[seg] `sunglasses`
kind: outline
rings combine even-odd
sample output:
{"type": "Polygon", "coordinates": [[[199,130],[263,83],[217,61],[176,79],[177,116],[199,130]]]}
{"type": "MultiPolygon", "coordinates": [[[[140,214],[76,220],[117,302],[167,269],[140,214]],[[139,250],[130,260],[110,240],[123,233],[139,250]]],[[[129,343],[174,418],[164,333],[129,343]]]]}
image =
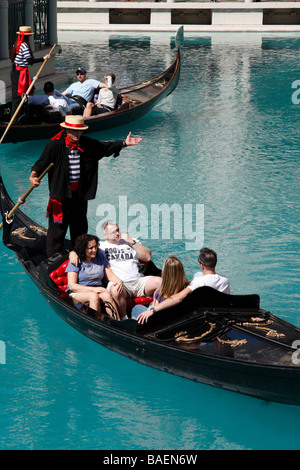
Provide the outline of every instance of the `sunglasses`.
{"type": "Polygon", "coordinates": [[[81,72],[76,72],[77,77],[78,76],[81,75],[85,75],[85,73],[81,72]]]}

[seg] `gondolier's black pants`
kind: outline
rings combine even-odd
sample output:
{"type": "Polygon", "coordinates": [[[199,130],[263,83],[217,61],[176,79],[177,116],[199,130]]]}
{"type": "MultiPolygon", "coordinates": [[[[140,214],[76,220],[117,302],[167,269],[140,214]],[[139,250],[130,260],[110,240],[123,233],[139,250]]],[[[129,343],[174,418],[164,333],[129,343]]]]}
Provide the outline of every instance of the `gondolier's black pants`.
{"type": "Polygon", "coordinates": [[[88,205],[87,201],[81,200],[76,191],[71,198],[62,199],[62,206],[63,218],[62,223],[55,223],[51,214],[49,217],[49,221],[47,239],[47,256],[49,257],[58,252],[62,251],[64,248],[64,240],[69,227],[71,240],[73,248],[76,237],[88,232],[87,211],[88,205]]]}

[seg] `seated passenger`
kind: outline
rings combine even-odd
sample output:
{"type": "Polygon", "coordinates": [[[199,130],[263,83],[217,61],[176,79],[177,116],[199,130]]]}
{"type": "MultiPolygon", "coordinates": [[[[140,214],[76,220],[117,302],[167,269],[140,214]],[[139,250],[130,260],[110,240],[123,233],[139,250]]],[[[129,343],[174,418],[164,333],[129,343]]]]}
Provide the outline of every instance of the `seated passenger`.
{"type": "MultiPolygon", "coordinates": [[[[147,322],[149,316],[153,315],[156,311],[160,310],[159,305],[163,304],[174,295],[182,292],[189,284],[185,274],[184,268],[180,260],[176,256],[171,256],[165,260],[162,271],[162,279],[161,286],[154,292],[153,299],[153,303],[147,308],[141,305],[138,305],[132,308],[131,316],[138,319],[139,323],[147,322]]],[[[173,305],[173,303],[169,306],[173,305]]]]}
{"type": "Polygon", "coordinates": [[[93,235],[83,234],[76,238],[74,250],[80,259],[77,267],[69,262],[66,272],[68,277],[68,292],[73,299],[75,305],[79,308],[86,304],[97,312],[101,313],[101,305],[100,300],[108,303],[105,308],[107,313],[117,319],[126,319],[126,300],[122,282],[112,271],[107,260],[104,252],[98,248],[99,239],[93,235]],[[109,293],[105,287],[103,287],[102,282],[104,275],[113,284],[109,293]]]}
{"type": "Polygon", "coordinates": [[[33,86],[28,95],[27,101],[29,106],[45,106],[49,105],[49,100],[47,95],[45,94],[34,94],[36,93],[36,89],[34,85],[33,86]]]}
{"type": "MultiPolygon", "coordinates": [[[[204,286],[208,286],[225,293],[230,294],[230,282],[227,276],[216,274],[215,269],[217,262],[217,256],[215,252],[207,247],[200,250],[198,261],[203,272],[203,274],[199,272],[195,274],[191,283],[189,284],[179,292],[168,295],[167,299],[165,294],[163,301],[154,305],[149,307],[146,311],[142,312],[138,317],[138,322],[142,324],[147,321],[150,316],[154,313],[165,308],[171,307],[179,303],[196,288],[204,286]]],[[[161,276],[164,277],[164,270],[161,276]]]]}
{"type": "MultiPolygon", "coordinates": [[[[147,247],[143,246],[138,240],[134,239],[125,233],[121,234],[118,226],[115,221],[108,220],[102,224],[102,228],[105,241],[100,241],[99,248],[104,251],[109,265],[114,273],[123,283],[124,288],[126,289],[128,298],[144,296],[151,297],[155,291],[161,286],[161,277],[150,275],[144,276],[139,270],[139,266],[140,262],[145,263],[151,261],[151,250],[147,247]]],[[[69,256],[71,262],[76,266],[80,259],[72,250],[69,256]]],[[[107,289],[110,290],[110,282],[107,289]]]]}
{"type": "Polygon", "coordinates": [[[83,67],[78,67],[76,71],[77,78],[77,82],[72,83],[62,94],[74,101],[76,101],[80,108],[81,112],[75,113],[72,108],[73,114],[83,114],[86,104],[91,101],[95,92],[100,86],[100,82],[97,80],[87,78],[87,70],[83,67]]]}
{"type": "Polygon", "coordinates": [[[105,77],[105,84],[100,82],[99,88],[100,88],[96,105],[91,102],[87,103],[83,116],[88,117],[92,115],[96,115],[106,113],[114,110],[116,106],[118,94],[118,90],[114,84],[115,80],[115,75],[112,73],[105,77]]]}
{"type": "Polygon", "coordinates": [[[36,90],[35,86],[33,86],[28,95],[28,97],[24,104],[24,114],[19,116],[18,123],[21,124],[39,124],[42,122],[59,122],[63,119],[61,114],[58,110],[53,108],[50,104],[48,95],[44,94],[35,94],[36,90]]]}
{"type": "Polygon", "coordinates": [[[44,84],[44,89],[45,95],[49,96],[48,97],[49,103],[53,108],[57,110],[64,116],[71,114],[72,114],[72,112],[71,108],[68,104],[67,99],[66,97],[55,90],[54,87],[53,83],[49,81],[44,84]]]}

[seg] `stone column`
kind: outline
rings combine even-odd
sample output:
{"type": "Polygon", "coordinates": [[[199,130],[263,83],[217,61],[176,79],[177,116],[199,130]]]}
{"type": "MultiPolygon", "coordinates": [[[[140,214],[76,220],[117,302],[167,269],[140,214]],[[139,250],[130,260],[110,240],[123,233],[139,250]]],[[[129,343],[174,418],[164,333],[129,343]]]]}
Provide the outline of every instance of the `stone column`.
{"type": "MultiPolygon", "coordinates": [[[[34,12],[33,5],[33,0],[25,0],[25,25],[27,26],[31,26],[31,27],[34,32],[33,15],[33,10],[34,12]]],[[[30,38],[30,46],[33,52],[35,50],[34,45],[34,40],[32,35],[30,38]]]]}
{"type": "Polygon", "coordinates": [[[57,0],[49,0],[48,26],[49,30],[48,32],[49,34],[49,40],[51,45],[56,44],[57,44],[57,0]]]}
{"type": "Polygon", "coordinates": [[[8,1],[6,0],[0,0],[0,59],[5,59],[9,58],[9,53],[8,22],[8,1]]]}

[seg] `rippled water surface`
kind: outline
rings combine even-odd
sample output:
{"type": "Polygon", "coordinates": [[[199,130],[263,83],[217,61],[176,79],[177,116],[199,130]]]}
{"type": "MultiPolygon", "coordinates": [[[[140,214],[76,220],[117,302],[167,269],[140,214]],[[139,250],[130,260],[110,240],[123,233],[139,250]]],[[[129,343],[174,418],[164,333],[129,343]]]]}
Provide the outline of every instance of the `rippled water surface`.
{"type": "MultiPolygon", "coordinates": [[[[127,126],[91,135],[102,140],[124,139],[129,131],[144,138],[138,147],[124,150],[118,159],[107,158],[100,163],[98,196],[89,206],[90,232],[96,232],[105,208],[124,209],[124,200],[127,205],[128,224],[132,229],[136,225],[138,210],[143,214],[142,239],[152,250],[154,262],[161,266],[166,256],[174,254],[183,261],[188,278],[197,270],[197,249],[187,250],[188,243],[210,246],[218,252],[218,270],[230,276],[233,294],[259,293],[262,307],[299,326],[299,105],[292,103],[293,82],[299,79],[298,61],[300,48],[300,35],[225,34],[201,35],[186,33],[180,82],[175,92],[145,117],[127,126]],[[170,208],[173,204],[185,214],[190,210],[195,218],[197,207],[202,217],[197,237],[182,224],[182,237],[171,228],[171,239],[160,234],[159,238],[150,235],[155,221],[152,212],[155,205],[164,203],[170,208]]],[[[135,363],[103,348],[79,334],[55,315],[39,294],[10,251],[1,247],[0,280],[1,284],[0,339],[6,345],[6,364],[0,364],[0,449],[299,449],[299,408],[261,401],[188,381],[135,363]]],[[[57,61],[59,71],[75,71],[77,65],[86,66],[90,76],[102,79],[106,73],[115,72],[120,86],[142,81],[157,74],[170,64],[174,56],[173,33],[116,34],[110,33],[68,33],[58,34],[62,52],[57,61]]],[[[14,201],[28,189],[30,168],[45,146],[45,141],[15,144],[2,144],[0,151],[1,174],[14,201]]],[[[44,226],[48,193],[45,183],[30,196],[23,210],[44,226]]]]}

